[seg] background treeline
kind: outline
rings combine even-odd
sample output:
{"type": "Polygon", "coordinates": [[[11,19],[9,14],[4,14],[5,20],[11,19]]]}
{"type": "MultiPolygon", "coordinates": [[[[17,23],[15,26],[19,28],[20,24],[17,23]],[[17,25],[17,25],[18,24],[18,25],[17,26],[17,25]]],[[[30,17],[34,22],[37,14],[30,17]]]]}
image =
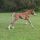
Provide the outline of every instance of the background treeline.
{"type": "Polygon", "coordinates": [[[0,12],[9,12],[16,11],[20,10],[18,11],[22,10],[23,11],[25,9],[36,8],[34,9],[38,11],[39,10],[40,12],[40,0],[0,0],[0,12]]]}

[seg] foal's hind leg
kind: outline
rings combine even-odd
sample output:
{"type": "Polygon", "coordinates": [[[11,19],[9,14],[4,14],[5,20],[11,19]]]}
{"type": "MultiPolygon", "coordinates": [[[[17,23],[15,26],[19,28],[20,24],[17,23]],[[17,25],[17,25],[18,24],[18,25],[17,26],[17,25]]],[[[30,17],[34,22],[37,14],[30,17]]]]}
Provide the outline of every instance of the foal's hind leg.
{"type": "Polygon", "coordinates": [[[9,31],[11,29],[9,28],[14,28],[15,24],[15,22],[18,20],[14,19],[10,24],[8,27],[9,31]]]}
{"type": "Polygon", "coordinates": [[[19,16],[15,16],[14,20],[11,22],[12,26],[13,29],[15,25],[17,20],[19,19],[19,16]]]}
{"type": "Polygon", "coordinates": [[[12,18],[10,25],[8,27],[10,31],[10,28],[14,28],[14,27],[16,23],[15,23],[19,18],[19,16],[14,16],[16,17],[12,18]]]}
{"type": "Polygon", "coordinates": [[[13,29],[15,25],[17,20],[15,18],[12,23],[12,27],[13,29]]]}
{"type": "Polygon", "coordinates": [[[8,27],[9,31],[11,27],[12,27],[16,20],[15,17],[15,13],[12,13],[11,18],[10,25],[8,27]]]}

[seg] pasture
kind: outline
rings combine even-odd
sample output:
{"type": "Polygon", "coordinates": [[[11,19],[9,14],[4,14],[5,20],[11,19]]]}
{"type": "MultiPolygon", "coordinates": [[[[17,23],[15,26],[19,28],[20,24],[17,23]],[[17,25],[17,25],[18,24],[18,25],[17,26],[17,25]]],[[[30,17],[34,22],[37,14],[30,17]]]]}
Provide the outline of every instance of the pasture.
{"type": "Polygon", "coordinates": [[[40,13],[36,13],[38,14],[36,16],[32,16],[31,19],[32,22],[34,26],[34,27],[33,29],[29,23],[26,25],[25,23],[26,21],[25,20],[21,20],[21,19],[17,21],[14,29],[11,29],[9,32],[8,28],[7,28],[10,22],[11,17],[11,13],[0,13],[0,40],[40,40],[40,13]]]}

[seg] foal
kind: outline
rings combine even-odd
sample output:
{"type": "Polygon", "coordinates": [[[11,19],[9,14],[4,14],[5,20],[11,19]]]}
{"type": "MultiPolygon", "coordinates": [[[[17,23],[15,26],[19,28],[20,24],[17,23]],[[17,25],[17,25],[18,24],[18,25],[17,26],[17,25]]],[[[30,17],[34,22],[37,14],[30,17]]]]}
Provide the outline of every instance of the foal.
{"type": "Polygon", "coordinates": [[[22,19],[26,20],[31,24],[32,28],[33,26],[30,20],[30,15],[33,14],[31,15],[36,15],[33,9],[29,9],[31,10],[28,10],[24,12],[20,13],[15,13],[15,11],[12,15],[12,17],[10,25],[8,27],[10,31],[11,26],[13,29],[15,24],[15,23],[19,18],[22,19]]]}

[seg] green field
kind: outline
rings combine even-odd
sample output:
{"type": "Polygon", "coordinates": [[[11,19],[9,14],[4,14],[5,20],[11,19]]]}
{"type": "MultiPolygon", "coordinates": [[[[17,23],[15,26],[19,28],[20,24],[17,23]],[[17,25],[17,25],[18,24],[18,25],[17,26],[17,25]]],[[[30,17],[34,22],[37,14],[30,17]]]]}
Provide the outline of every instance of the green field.
{"type": "Polygon", "coordinates": [[[36,13],[38,14],[36,16],[32,16],[31,20],[34,26],[34,28],[30,27],[32,26],[28,24],[26,26],[25,23],[27,21],[21,20],[19,20],[16,22],[15,29],[11,29],[9,32],[8,28],[7,28],[10,22],[11,17],[11,13],[0,13],[0,40],[40,40],[40,13],[36,13]]]}

